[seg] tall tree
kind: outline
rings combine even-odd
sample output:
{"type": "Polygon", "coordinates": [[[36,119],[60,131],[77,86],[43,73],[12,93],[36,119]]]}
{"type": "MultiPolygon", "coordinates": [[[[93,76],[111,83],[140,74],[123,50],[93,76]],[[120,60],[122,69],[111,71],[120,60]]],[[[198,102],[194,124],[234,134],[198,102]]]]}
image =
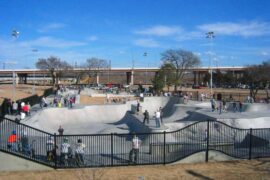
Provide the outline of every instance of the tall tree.
{"type": "Polygon", "coordinates": [[[52,81],[53,85],[58,84],[58,81],[61,76],[62,76],[65,71],[71,68],[71,66],[65,61],[59,60],[61,59],[53,56],[50,57],[46,59],[42,58],[40,58],[36,63],[36,67],[40,69],[47,70],[48,70],[52,78],[52,81]]]}
{"type": "Polygon", "coordinates": [[[161,54],[161,59],[163,62],[163,64],[170,64],[175,68],[174,85],[174,90],[177,91],[177,88],[181,83],[184,77],[186,70],[187,70],[200,64],[200,59],[194,54],[192,52],[180,49],[169,49],[161,54]]]}
{"type": "Polygon", "coordinates": [[[170,64],[163,64],[159,71],[155,74],[155,76],[152,81],[154,89],[158,93],[163,90],[163,89],[166,85],[169,91],[169,87],[174,84],[175,68],[170,64]]]}
{"type": "Polygon", "coordinates": [[[109,65],[108,61],[106,60],[93,57],[89,59],[87,59],[86,64],[87,71],[89,76],[89,78],[93,76],[95,77],[99,74],[102,69],[108,69],[110,68],[109,65]]]}

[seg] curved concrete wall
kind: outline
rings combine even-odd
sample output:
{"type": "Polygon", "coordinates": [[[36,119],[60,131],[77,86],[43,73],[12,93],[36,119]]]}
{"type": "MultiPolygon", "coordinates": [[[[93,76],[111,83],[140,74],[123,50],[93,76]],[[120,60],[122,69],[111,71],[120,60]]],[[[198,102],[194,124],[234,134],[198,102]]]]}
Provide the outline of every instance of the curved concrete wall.
{"type": "MultiPolygon", "coordinates": [[[[205,153],[207,152],[198,152],[183,159],[173,163],[171,164],[188,163],[201,163],[205,162],[205,153]]],[[[208,161],[226,161],[239,160],[239,159],[231,157],[223,153],[217,151],[209,150],[208,159],[208,161]]]]}

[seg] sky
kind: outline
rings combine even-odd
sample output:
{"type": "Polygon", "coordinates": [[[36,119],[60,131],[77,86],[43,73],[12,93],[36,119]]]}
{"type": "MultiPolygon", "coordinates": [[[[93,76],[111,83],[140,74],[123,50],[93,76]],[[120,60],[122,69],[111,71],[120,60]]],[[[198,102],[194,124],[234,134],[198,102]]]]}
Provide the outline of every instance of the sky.
{"type": "Polygon", "coordinates": [[[264,0],[157,0],[0,0],[0,70],[5,62],[5,69],[34,68],[36,61],[40,58],[47,58],[51,56],[55,56],[72,64],[83,65],[88,58],[95,57],[111,61],[112,68],[123,67],[147,67],[159,67],[161,63],[161,54],[169,49],[181,49],[191,51],[201,59],[201,66],[207,67],[211,64],[215,66],[242,66],[261,63],[263,61],[270,59],[270,0],[264,0]],[[215,38],[211,40],[206,38],[206,32],[214,31],[215,38]],[[19,37],[10,36],[13,30],[19,31],[19,37]],[[147,51],[147,56],[142,55],[147,51]]]}

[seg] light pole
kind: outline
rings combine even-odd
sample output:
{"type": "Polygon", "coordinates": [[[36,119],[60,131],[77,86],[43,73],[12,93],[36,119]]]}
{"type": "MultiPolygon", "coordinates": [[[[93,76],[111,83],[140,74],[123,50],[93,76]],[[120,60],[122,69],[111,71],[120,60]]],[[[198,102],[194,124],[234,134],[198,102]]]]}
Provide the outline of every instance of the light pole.
{"type": "MultiPolygon", "coordinates": [[[[34,83],[32,93],[33,94],[37,93],[36,92],[35,83],[36,85],[36,68],[34,67],[35,68],[34,71],[34,80],[33,85],[34,83]]],[[[38,51],[38,49],[33,49],[32,52],[37,53],[38,51]]]]}
{"type": "MultiPolygon", "coordinates": [[[[15,71],[13,66],[13,101],[16,101],[16,76],[15,71]]],[[[13,30],[11,34],[12,38],[13,36],[15,40],[19,37],[19,31],[15,30],[13,30]]]]}
{"type": "MultiPolygon", "coordinates": [[[[148,75],[147,68],[146,66],[146,70],[145,73],[146,71],[145,80],[145,86],[147,83],[147,77],[148,75]]],[[[143,56],[145,57],[145,60],[148,54],[147,52],[144,52],[143,56]]],[[[147,61],[146,64],[148,64],[147,61]]]]}
{"type": "Polygon", "coordinates": [[[210,47],[211,45],[209,54],[210,62],[210,92],[211,96],[213,95],[212,91],[213,81],[213,76],[212,63],[212,59],[211,55],[213,47],[212,48],[213,44],[213,40],[215,37],[214,33],[215,32],[211,31],[207,33],[206,34],[206,38],[210,40],[210,47]]]}
{"type": "Polygon", "coordinates": [[[107,70],[108,70],[107,76],[108,74],[107,80],[107,84],[111,84],[110,81],[110,76],[111,64],[111,60],[108,60],[107,70]]]}

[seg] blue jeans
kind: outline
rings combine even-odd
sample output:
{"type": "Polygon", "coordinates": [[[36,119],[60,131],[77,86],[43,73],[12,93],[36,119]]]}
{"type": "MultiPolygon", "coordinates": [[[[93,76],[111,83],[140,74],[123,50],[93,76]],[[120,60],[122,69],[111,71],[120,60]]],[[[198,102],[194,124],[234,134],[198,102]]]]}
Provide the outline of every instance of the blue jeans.
{"type": "Polygon", "coordinates": [[[156,127],[160,127],[160,118],[156,118],[156,127]]]}
{"type": "Polygon", "coordinates": [[[11,143],[8,143],[7,147],[8,145],[8,149],[12,150],[13,151],[18,151],[18,144],[15,142],[11,143]]]}

